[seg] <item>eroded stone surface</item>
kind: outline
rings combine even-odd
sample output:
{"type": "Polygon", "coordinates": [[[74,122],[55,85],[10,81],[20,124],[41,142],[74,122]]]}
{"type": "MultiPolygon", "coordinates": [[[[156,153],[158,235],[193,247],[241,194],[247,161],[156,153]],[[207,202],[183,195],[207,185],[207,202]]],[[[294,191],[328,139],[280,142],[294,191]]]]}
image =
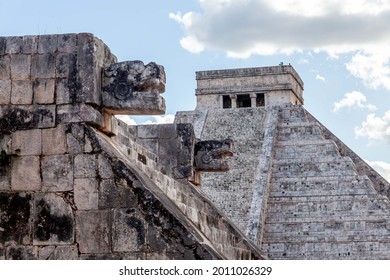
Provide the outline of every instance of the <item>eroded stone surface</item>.
{"type": "Polygon", "coordinates": [[[30,223],[31,207],[31,202],[32,198],[31,194],[21,193],[10,193],[0,192],[0,243],[3,244],[7,242],[16,242],[20,244],[28,244],[30,240],[30,233],[31,227],[30,223]]]}
{"type": "Polygon", "coordinates": [[[54,194],[47,194],[41,193],[35,195],[34,202],[34,237],[33,244],[38,245],[72,244],[74,241],[74,235],[75,227],[73,215],[71,207],[68,204],[61,196],[54,194]]]}
{"type": "Polygon", "coordinates": [[[11,184],[11,189],[14,191],[39,191],[41,188],[40,163],[40,160],[38,156],[23,156],[19,157],[12,157],[11,184]]]}
{"type": "Polygon", "coordinates": [[[71,156],[67,155],[52,155],[50,156],[44,156],[41,161],[42,177],[42,190],[46,192],[69,191],[73,190],[73,160],[71,156]]]}
{"type": "Polygon", "coordinates": [[[82,254],[103,254],[110,253],[111,241],[110,226],[109,211],[78,211],[76,215],[76,237],[79,243],[79,249],[82,254]],[[100,223],[96,223],[97,220],[100,223]]]}

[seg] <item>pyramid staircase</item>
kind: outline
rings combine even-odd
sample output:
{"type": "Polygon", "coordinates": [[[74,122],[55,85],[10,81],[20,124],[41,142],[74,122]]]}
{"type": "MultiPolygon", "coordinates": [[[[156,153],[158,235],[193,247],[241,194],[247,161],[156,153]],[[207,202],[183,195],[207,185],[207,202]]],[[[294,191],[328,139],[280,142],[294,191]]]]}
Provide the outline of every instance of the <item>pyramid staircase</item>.
{"type": "Polygon", "coordinates": [[[271,182],[265,224],[262,234],[261,246],[271,259],[377,259],[388,258],[390,247],[390,206],[388,198],[380,194],[375,190],[372,181],[366,176],[359,175],[353,161],[350,157],[341,155],[338,147],[333,140],[325,138],[322,125],[310,118],[306,110],[298,105],[280,109],[273,154],[271,182]]]}

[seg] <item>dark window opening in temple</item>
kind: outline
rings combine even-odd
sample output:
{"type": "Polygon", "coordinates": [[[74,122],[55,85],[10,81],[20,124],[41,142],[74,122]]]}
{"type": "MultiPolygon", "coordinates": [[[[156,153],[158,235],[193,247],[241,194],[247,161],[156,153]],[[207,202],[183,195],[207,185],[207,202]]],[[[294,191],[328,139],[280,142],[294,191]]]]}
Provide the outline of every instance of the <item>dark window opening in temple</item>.
{"type": "Polygon", "coordinates": [[[251,99],[249,94],[245,95],[238,95],[237,98],[237,108],[247,107],[251,107],[251,99]]]}
{"type": "Polygon", "coordinates": [[[256,95],[256,107],[261,107],[265,106],[265,104],[264,93],[259,93],[257,94],[256,95]]]}
{"type": "Polygon", "coordinates": [[[230,108],[232,107],[232,103],[231,99],[229,95],[223,95],[223,108],[230,108]]]}

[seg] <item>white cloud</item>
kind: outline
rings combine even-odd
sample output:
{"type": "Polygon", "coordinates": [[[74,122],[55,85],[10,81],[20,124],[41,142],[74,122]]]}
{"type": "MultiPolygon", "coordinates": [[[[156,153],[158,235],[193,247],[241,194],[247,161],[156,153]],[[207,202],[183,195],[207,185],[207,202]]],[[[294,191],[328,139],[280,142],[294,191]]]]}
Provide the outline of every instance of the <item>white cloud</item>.
{"type": "Polygon", "coordinates": [[[390,89],[390,67],[387,62],[390,58],[390,17],[390,0],[319,0],[315,1],[293,0],[198,0],[203,12],[172,13],[168,16],[177,22],[183,27],[185,34],[180,41],[182,47],[193,53],[199,53],[207,49],[223,51],[230,57],[239,58],[247,58],[253,55],[291,54],[304,51],[327,52],[330,58],[337,59],[339,55],[352,52],[353,58],[346,66],[353,75],[363,80],[366,86],[377,88],[381,86],[390,89]]]}
{"type": "Polygon", "coordinates": [[[390,163],[382,162],[384,161],[371,161],[371,162],[366,160],[367,163],[380,174],[389,182],[390,182],[390,163]]]}
{"type": "Polygon", "coordinates": [[[316,49],[333,51],[338,50],[342,52],[360,49],[377,43],[384,44],[389,43],[390,30],[386,27],[390,25],[390,1],[348,1],[326,0],[311,1],[297,0],[232,0],[228,1],[214,0],[199,0],[199,4],[203,9],[203,13],[190,12],[183,15],[179,12],[168,16],[182,25],[186,34],[186,41],[195,42],[203,47],[225,51],[231,55],[244,56],[255,54],[298,51],[304,49],[316,49]]]}
{"type": "Polygon", "coordinates": [[[357,91],[353,91],[345,94],[343,98],[339,101],[334,103],[334,104],[333,112],[337,112],[343,108],[353,109],[351,108],[364,108],[373,111],[377,109],[374,105],[367,103],[367,99],[365,95],[362,93],[357,91]]]}
{"type": "Polygon", "coordinates": [[[358,137],[366,137],[373,140],[384,140],[390,142],[390,111],[387,111],[383,117],[378,117],[373,114],[369,114],[366,119],[361,125],[361,127],[355,128],[355,135],[358,137]]]}
{"type": "Polygon", "coordinates": [[[129,125],[137,125],[136,121],[131,118],[130,116],[126,115],[116,115],[115,117],[129,125]]]}
{"type": "Polygon", "coordinates": [[[322,76],[318,74],[317,73],[315,79],[318,80],[322,81],[323,82],[324,82],[326,81],[325,77],[322,76]]]}
{"type": "Polygon", "coordinates": [[[170,114],[162,116],[153,116],[154,120],[153,121],[149,120],[143,123],[144,124],[166,124],[173,123],[175,118],[175,116],[170,114]]]}
{"type": "Polygon", "coordinates": [[[308,64],[310,63],[308,59],[300,59],[298,63],[299,64],[301,65],[308,64]]]}
{"type": "Polygon", "coordinates": [[[377,50],[373,49],[371,52],[367,53],[360,52],[354,55],[351,61],[346,64],[347,68],[353,76],[361,79],[366,86],[375,89],[382,86],[385,88],[390,89],[390,67],[389,63],[390,57],[390,53],[386,50],[377,50]]]}
{"type": "MultiPolygon", "coordinates": [[[[169,114],[162,116],[152,116],[150,117],[154,120],[148,120],[143,122],[142,124],[166,124],[173,123],[175,118],[175,115],[169,114]]],[[[127,115],[116,115],[116,119],[117,118],[123,121],[129,125],[138,125],[142,123],[137,123],[136,120],[132,119],[131,116],[127,115]]]]}

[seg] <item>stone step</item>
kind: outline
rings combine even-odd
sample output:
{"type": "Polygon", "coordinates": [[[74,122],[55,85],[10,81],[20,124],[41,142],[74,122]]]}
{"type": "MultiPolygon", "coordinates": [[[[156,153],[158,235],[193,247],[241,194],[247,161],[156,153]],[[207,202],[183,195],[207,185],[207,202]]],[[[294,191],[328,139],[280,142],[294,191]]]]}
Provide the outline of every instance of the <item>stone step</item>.
{"type": "MultiPolygon", "coordinates": [[[[323,182],[326,180],[325,182],[331,182],[329,183],[336,182],[344,182],[366,180],[370,181],[369,180],[367,176],[358,176],[354,175],[348,176],[340,175],[336,175],[334,176],[314,177],[309,177],[305,178],[304,182],[310,183],[314,183],[323,182]]],[[[302,182],[302,177],[282,177],[280,178],[274,178],[272,179],[272,183],[291,183],[302,182]]]]}
{"type": "Polygon", "coordinates": [[[277,129],[277,141],[289,141],[296,140],[300,141],[305,140],[323,140],[324,138],[322,132],[320,128],[316,123],[308,122],[297,122],[299,123],[287,124],[278,124],[277,129]]]}
{"type": "Polygon", "coordinates": [[[310,161],[304,158],[300,159],[291,159],[277,160],[273,162],[272,169],[274,178],[287,177],[301,177],[300,181],[306,177],[316,177],[339,176],[351,176],[358,175],[354,164],[349,157],[330,157],[328,158],[318,158],[316,162],[315,158],[310,161]]]}
{"type": "MultiPolygon", "coordinates": [[[[305,224],[340,220],[340,221],[344,222],[348,221],[369,220],[379,220],[383,221],[384,214],[389,213],[390,209],[386,205],[386,209],[380,209],[366,210],[368,209],[356,210],[333,210],[337,204],[333,204],[325,207],[324,209],[324,205],[318,205],[317,211],[289,211],[284,211],[267,215],[266,224],[274,223],[280,223],[284,224],[297,223],[303,223],[305,224]]],[[[348,209],[349,205],[345,203],[344,205],[345,209],[348,209]]],[[[308,210],[302,206],[301,210],[308,210]]],[[[339,204],[340,209],[342,209],[342,204],[339,204]]],[[[272,206],[270,204],[269,210],[272,206]]]]}
{"type": "Polygon", "coordinates": [[[296,235],[300,235],[299,232],[302,234],[304,232],[310,233],[311,232],[318,232],[334,230],[340,230],[347,231],[354,230],[358,231],[380,229],[386,229],[387,226],[386,221],[374,219],[365,221],[357,220],[339,220],[335,221],[335,220],[314,221],[310,223],[290,223],[284,222],[272,223],[268,223],[264,230],[265,235],[271,236],[275,234],[283,235],[283,233],[292,233],[296,235]]]}
{"type": "Polygon", "coordinates": [[[376,191],[373,187],[372,183],[369,179],[348,181],[344,180],[329,180],[329,177],[323,177],[321,182],[318,180],[314,182],[301,181],[291,182],[273,182],[272,185],[270,195],[270,199],[276,202],[279,201],[283,202],[296,201],[320,201],[328,198],[324,196],[338,196],[335,199],[344,195],[377,195],[376,191]]]}
{"type": "Polygon", "coordinates": [[[339,211],[354,212],[356,211],[361,212],[375,210],[389,211],[390,209],[389,201],[374,194],[372,195],[340,195],[332,196],[326,195],[319,197],[315,200],[310,197],[313,201],[292,201],[288,202],[284,201],[277,201],[274,199],[268,202],[268,208],[267,213],[274,215],[283,215],[286,217],[296,217],[300,215],[314,215],[320,212],[339,211]]]}
{"type": "Polygon", "coordinates": [[[284,108],[279,114],[279,118],[281,121],[294,119],[298,119],[305,120],[307,119],[305,110],[303,108],[299,107],[295,107],[291,108],[284,108]]]}
{"type": "Polygon", "coordinates": [[[304,156],[305,158],[323,156],[339,156],[338,146],[331,140],[313,139],[315,140],[301,141],[281,141],[276,144],[274,150],[274,157],[277,159],[294,158],[298,158],[304,156]]]}
{"type": "Polygon", "coordinates": [[[351,158],[347,156],[333,156],[329,156],[319,157],[313,158],[309,156],[310,157],[304,157],[304,156],[297,158],[288,158],[274,159],[272,163],[273,165],[277,165],[290,164],[297,163],[295,164],[304,163],[333,163],[346,162],[351,163],[354,168],[355,166],[351,158]]]}
{"type": "Polygon", "coordinates": [[[361,241],[365,242],[376,241],[386,241],[386,235],[388,238],[389,231],[385,228],[381,229],[369,228],[371,229],[364,228],[361,230],[344,230],[343,224],[336,223],[328,220],[324,226],[324,231],[307,231],[291,230],[286,232],[270,233],[265,233],[263,237],[263,243],[287,243],[314,242],[316,246],[317,246],[327,242],[350,242],[351,245],[360,243],[361,241]],[[317,241],[321,239],[321,243],[317,241]]]}

